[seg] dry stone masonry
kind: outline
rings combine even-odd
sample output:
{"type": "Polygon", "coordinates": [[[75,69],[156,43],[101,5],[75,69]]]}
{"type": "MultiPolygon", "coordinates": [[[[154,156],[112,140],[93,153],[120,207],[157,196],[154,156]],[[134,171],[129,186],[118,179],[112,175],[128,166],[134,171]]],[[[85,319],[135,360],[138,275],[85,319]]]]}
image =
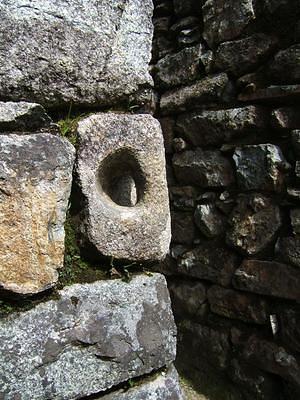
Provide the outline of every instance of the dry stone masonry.
{"type": "Polygon", "coordinates": [[[155,0],[152,70],[159,101],[156,115],[161,121],[165,142],[172,222],[172,241],[169,258],[159,267],[167,276],[179,334],[177,365],[191,375],[210,399],[267,400],[293,400],[300,397],[299,331],[300,327],[300,236],[299,190],[300,70],[299,48],[300,38],[300,10],[298,0],[155,0]]]}
{"type": "Polygon", "coordinates": [[[170,249],[170,216],[163,137],[159,122],[152,116],[154,108],[153,80],[149,71],[153,31],[152,17],[153,5],[152,0],[49,1],[5,0],[0,3],[0,336],[0,400],[68,400],[92,398],[122,400],[183,400],[178,374],[173,364],[176,354],[176,328],[166,281],[162,274],[147,271],[164,258],[170,249]]]}

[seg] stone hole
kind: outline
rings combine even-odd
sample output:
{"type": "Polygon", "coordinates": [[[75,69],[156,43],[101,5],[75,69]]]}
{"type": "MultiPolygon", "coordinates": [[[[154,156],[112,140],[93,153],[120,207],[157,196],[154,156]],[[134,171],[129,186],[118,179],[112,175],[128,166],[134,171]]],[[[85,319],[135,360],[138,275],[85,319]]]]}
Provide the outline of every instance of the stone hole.
{"type": "Polygon", "coordinates": [[[145,189],[145,177],[137,160],[130,149],[125,148],[117,151],[107,156],[103,161],[98,171],[98,177],[101,193],[105,193],[116,205],[127,207],[134,207],[142,199],[145,189]]]}

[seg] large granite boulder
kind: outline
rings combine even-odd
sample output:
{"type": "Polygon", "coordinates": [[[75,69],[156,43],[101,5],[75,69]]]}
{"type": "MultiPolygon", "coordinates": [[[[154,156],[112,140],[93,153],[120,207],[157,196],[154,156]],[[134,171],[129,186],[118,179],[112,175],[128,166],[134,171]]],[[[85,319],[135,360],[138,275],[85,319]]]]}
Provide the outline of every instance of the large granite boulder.
{"type": "Polygon", "coordinates": [[[175,368],[172,365],[166,372],[162,372],[158,375],[154,377],[146,379],[145,382],[142,383],[133,387],[128,390],[119,390],[106,395],[100,397],[99,400],[159,400],[184,400],[183,395],[179,384],[179,380],[178,375],[175,368]]]}
{"type": "Polygon", "coordinates": [[[58,278],[57,269],[62,267],[64,255],[64,225],[71,187],[73,164],[75,156],[74,147],[65,139],[45,133],[25,135],[0,135],[0,214],[1,218],[0,229],[0,287],[21,294],[30,294],[40,292],[54,285],[58,278]]]}
{"type": "Polygon", "coordinates": [[[72,102],[84,105],[102,105],[111,104],[138,92],[140,88],[151,85],[152,81],[148,71],[148,65],[151,57],[152,27],[151,21],[153,5],[151,0],[101,0],[76,0],[67,3],[63,0],[34,2],[21,0],[8,0],[0,4],[1,25],[0,30],[0,59],[5,60],[0,66],[0,97],[12,100],[21,100],[34,101],[49,106],[57,106],[72,102]]]}
{"type": "Polygon", "coordinates": [[[170,240],[170,220],[169,205],[165,167],[165,159],[162,133],[159,123],[152,117],[148,115],[132,115],[109,113],[91,115],[79,123],[78,132],[80,142],[77,165],[79,184],[85,199],[83,230],[88,241],[93,244],[101,254],[119,259],[136,260],[161,260],[168,252],[170,240]]]}
{"type": "Polygon", "coordinates": [[[128,283],[118,280],[96,282],[92,284],[77,284],[66,288],[58,293],[59,299],[41,303],[32,310],[19,314],[14,314],[0,321],[0,361],[1,365],[0,384],[0,398],[28,400],[60,399],[70,400],[107,390],[134,377],[141,376],[170,364],[175,359],[176,343],[176,328],[173,319],[167,287],[163,276],[155,274],[150,277],[145,275],[136,276],[128,283]]]}
{"type": "Polygon", "coordinates": [[[21,102],[0,102],[0,131],[6,132],[11,131],[32,131],[44,128],[48,128],[51,123],[51,118],[47,114],[44,108],[40,105],[35,103],[21,102]]]}

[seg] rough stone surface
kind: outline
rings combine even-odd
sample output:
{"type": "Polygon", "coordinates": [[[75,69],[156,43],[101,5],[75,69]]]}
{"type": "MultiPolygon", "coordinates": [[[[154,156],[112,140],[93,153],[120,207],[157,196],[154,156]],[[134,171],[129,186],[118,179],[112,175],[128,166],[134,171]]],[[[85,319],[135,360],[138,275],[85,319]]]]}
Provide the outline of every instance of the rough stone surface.
{"type": "Polygon", "coordinates": [[[258,145],[244,146],[236,149],[233,158],[236,165],[237,175],[237,179],[240,189],[245,190],[279,191],[283,188],[285,175],[284,172],[289,166],[282,153],[279,147],[272,144],[262,144],[258,145]]]}
{"type": "Polygon", "coordinates": [[[300,209],[298,208],[293,208],[295,209],[291,209],[290,214],[291,223],[293,230],[294,234],[300,234],[300,209]]]}
{"type": "Polygon", "coordinates": [[[200,61],[199,63],[200,56],[203,50],[203,45],[196,45],[198,46],[190,47],[186,48],[175,54],[167,55],[157,63],[157,67],[158,71],[156,75],[156,80],[158,85],[164,88],[169,88],[173,86],[177,86],[192,82],[200,75],[200,61]]]}
{"type": "Polygon", "coordinates": [[[236,206],[232,211],[229,222],[230,227],[227,231],[227,243],[241,251],[243,253],[249,255],[254,255],[265,249],[268,245],[272,243],[281,225],[281,220],[279,207],[273,203],[273,201],[261,195],[256,194],[240,195],[236,206]]]}
{"type": "Polygon", "coordinates": [[[230,349],[228,333],[226,331],[219,329],[215,329],[211,327],[202,325],[185,319],[184,322],[180,328],[179,346],[184,345],[185,352],[189,355],[192,365],[199,368],[203,368],[204,363],[208,363],[215,370],[222,370],[226,369],[228,362],[228,358],[230,349]]]}
{"type": "Polygon", "coordinates": [[[257,298],[255,295],[241,293],[231,289],[227,289],[217,286],[212,286],[207,293],[210,306],[212,311],[215,313],[228,318],[232,318],[244,321],[245,322],[260,324],[265,324],[269,322],[268,308],[267,303],[262,299],[257,298]]]}
{"type": "Polygon", "coordinates": [[[189,15],[194,15],[195,12],[200,12],[201,10],[201,4],[204,0],[183,0],[185,1],[179,0],[173,0],[174,8],[175,13],[180,16],[189,15]]]}
{"type": "Polygon", "coordinates": [[[56,136],[46,133],[20,136],[14,134],[8,135],[0,135],[0,213],[1,217],[0,230],[0,287],[21,294],[30,294],[40,292],[54,285],[58,278],[57,269],[62,267],[64,255],[64,225],[71,187],[74,157],[75,150],[69,142],[56,136]]]}
{"type": "Polygon", "coordinates": [[[277,397],[278,393],[280,393],[280,384],[277,379],[259,369],[251,367],[252,366],[237,359],[233,359],[230,366],[229,373],[234,382],[237,383],[245,394],[245,398],[248,400],[256,399],[257,400],[271,400],[277,397]]]}
{"type": "Polygon", "coordinates": [[[258,367],[273,374],[277,374],[282,376],[290,382],[300,387],[300,367],[297,361],[297,359],[284,348],[276,344],[266,340],[261,339],[253,335],[247,341],[243,348],[242,357],[257,368],[258,367]]]}
{"type": "Polygon", "coordinates": [[[35,2],[20,0],[8,0],[1,3],[0,10],[1,17],[0,40],[1,44],[0,58],[6,60],[0,67],[0,95],[7,99],[33,101],[49,106],[55,106],[73,102],[77,104],[92,105],[101,105],[110,104],[138,91],[143,86],[151,85],[152,81],[148,72],[148,65],[151,56],[152,24],[151,20],[153,5],[151,0],[117,0],[112,2],[108,0],[78,0],[67,3],[62,0],[35,2]]]}
{"type": "MultiPolygon", "coordinates": [[[[238,100],[243,102],[264,101],[269,103],[270,101],[274,102],[275,101],[286,102],[284,101],[290,102],[300,98],[300,85],[276,85],[269,86],[265,88],[259,88],[256,90],[244,91],[238,96],[238,100]]],[[[254,90],[256,85],[255,84],[253,88],[254,90]]]]}
{"type": "Polygon", "coordinates": [[[122,390],[117,391],[107,395],[99,397],[99,400],[147,400],[145,399],[154,400],[184,400],[180,386],[179,382],[179,378],[176,370],[172,365],[166,372],[162,372],[158,375],[152,378],[148,378],[142,383],[126,391],[122,390]]]}
{"type": "Polygon", "coordinates": [[[190,186],[171,186],[170,188],[169,186],[170,198],[171,200],[173,205],[176,209],[183,210],[189,210],[194,208],[197,195],[197,191],[194,187],[190,186]]]}
{"type": "Polygon", "coordinates": [[[80,143],[77,165],[79,184],[86,202],[85,203],[83,229],[87,238],[98,250],[101,254],[119,259],[138,260],[162,260],[168,251],[170,239],[170,221],[169,204],[166,177],[163,138],[159,123],[152,117],[148,115],[132,115],[107,113],[105,114],[95,114],[81,121],[78,127],[80,143]],[[131,197],[127,195],[124,179],[130,178],[136,201],[132,201],[131,197]]]}
{"type": "Polygon", "coordinates": [[[251,71],[258,65],[267,58],[270,52],[275,46],[277,41],[272,37],[262,34],[255,34],[236,41],[223,42],[217,49],[215,59],[215,67],[219,70],[234,74],[236,76],[241,76],[241,75],[251,71]]]}
{"type": "Polygon", "coordinates": [[[176,178],[182,184],[190,184],[202,187],[202,188],[217,187],[224,187],[228,186],[234,182],[233,171],[229,160],[222,155],[219,151],[204,151],[199,148],[194,151],[186,151],[182,153],[173,155],[173,166],[176,178]]]}
{"type": "MultiPolygon", "coordinates": [[[[293,130],[291,134],[292,143],[294,152],[299,159],[300,155],[300,130],[293,130]]],[[[300,120],[298,125],[297,123],[297,126],[300,126],[300,120]]]]}
{"type": "Polygon", "coordinates": [[[204,31],[203,36],[211,47],[214,47],[221,42],[230,40],[238,37],[251,21],[255,19],[254,9],[252,0],[207,0],[202,8],[203,9],[204,27],[204,31]]]}
{"type": "Polygon", "coordinates": [[[169,289],[172,302],[172,306],[176,317],[181,318],[188,315],[192,316],[194,318],[201,317],[206,310],[206,305],[205,303],[207,298],[206,293],[206,288],[204,284],[200,282],[194,281],[186,281],[181,279],[180,281],[172,281],[167,284],[169,289]]]}
{"type": "Polygon", "coordinates": [[[216,145],[228,142],[235,137],[243,137],[248,134],[254,135],[257,132],[267,127],[267,115],[265,109],[255,106],[248,106],[244,107],[224,110],[214,110],[195,112],[181,115],[177,121],[177,125],[178,129],[193,145],[197,146],[216,145]]]}
{"type": "Polygon", "coordinates": [[[209,204],[203,204],[197,206],[194,216],[195,222],[200,231],[207,237],[210,238],[215,237],[223,233],[225,226],[225,218],[218,210],[215,205],[209,204]]]}
{"type": "Polygon", "coordinates": [[[189,86],[184,87],[166,92],[162,95],[160,103],[161,110],[163,114],[168,114],[168,113],[184,111],[195,105],[195,102],[202,103],[219,102],[227,96],[229,91],[230,91],[228,78],[226,74],[223,73],[215,75],[209,76],[200,80],[189,86]]]}
{"type": "Polygon", "coordinates": [[[59,292],[60,298],[43,303],[31,310],[21,314],[13,314],[0,322],[1,371],[0,378],[0,396],[6,399],[19,398],[23,400],[53,398],[70,400],[106,390],[131,378],[149,373],[171,363],[174,359],[176,348],[176,329],[172,315],[169,296],[164,278],[157,273],[151,277],[140,275],[135,277],[128,283],[118,280],[97,282],[92,284],[76,285],[70,286],[59,292]]]}
{"type": "Polygon", "coordinates": [[[297,300],[299,301],[300,297],[300,277],[297,269],[288,265],[275,262],[256,260],[245,260],[235,273],[233,280],[233,283],[235,288],[260,294],[265,295],[297,300]]]}
{"type": "Polygon", "coordinates": [[[219,245],[213,241],[209,241],[201,244],[193,250],[183,253],[178,260],[178,270],[181,274],[218,283],[223,286],[228,286],[230,283],[234,272],[238,263],[238,257],[227,249],[219,245]]]}
{"type": "Polygon", "coordinates": [[[6,132],[13,131],[32,131],[43,128],[47,128],[51,123],[51,119],[46,113],[45,109],[40,105],[35,103],[17,102],[0,102],[0,131],[6,132]]]}
{"type": "Polygon", "coordinates": [[[271,117],[272,124],[275,128],[292,129],[297,129],[300,125],[300,110],[296,108],[290,107],[281,107],[283,108],[278,108],[272,111],[272,119],[271,117]]]}
{"type": "Polygon", "coordinates": [[[298,236],[291,236],[289,237],[281,237],[278,242],[278,249],[280,254],[285,262],[290,263],[295,266],[300,268],[300,237],[298,236]]]}
{"type": "Polygon", "coordinates": [[[195,227],[193,216],[187,213],[177,212],[172,212],[172,241],[176,243],[189,244],[193,243],[196,236],[195,227]]]}
{"type": "Polygon", "coordinates": [[[274,60],[270,61],[269,72],[271,75],[272,83],[300,83],[300,70],[299,66],[300,60],[300,44],[296,44],[288,48],[280,51],[275,55],[274,60]]]}
{"type": "Polygon", "coordinates": [[[287,308],[289,309],[283,309],[279,312],[279,316],[281,329],[281,336],[286,346],[299,353],[300,351],[300,312],[299,308],[297,309],[287,308]]]}

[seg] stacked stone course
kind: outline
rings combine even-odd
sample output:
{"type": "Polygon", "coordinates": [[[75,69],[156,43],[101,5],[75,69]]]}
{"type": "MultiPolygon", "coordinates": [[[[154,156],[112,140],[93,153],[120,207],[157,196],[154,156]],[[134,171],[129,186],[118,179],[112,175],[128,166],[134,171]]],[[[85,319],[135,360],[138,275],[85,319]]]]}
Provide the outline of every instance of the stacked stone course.
{"type": "Polygon", "coordinates": [[[152,70],[159,101],[157,112],[164,132],[172,219],[172,244],[168,261],[160,266],[167,276],[179,332],[178,364],[193,373],[210,395],[214,390],[205,388],[208,375],[219,376],[232,386],[235,397],[239,399],[297,399],[300,395],[300,366],[299,343],[300,337],[299,204],[299,144],[300,80],[299,35],[300,11],[298,1],[248,0],[155,0],[152,70]]]}

